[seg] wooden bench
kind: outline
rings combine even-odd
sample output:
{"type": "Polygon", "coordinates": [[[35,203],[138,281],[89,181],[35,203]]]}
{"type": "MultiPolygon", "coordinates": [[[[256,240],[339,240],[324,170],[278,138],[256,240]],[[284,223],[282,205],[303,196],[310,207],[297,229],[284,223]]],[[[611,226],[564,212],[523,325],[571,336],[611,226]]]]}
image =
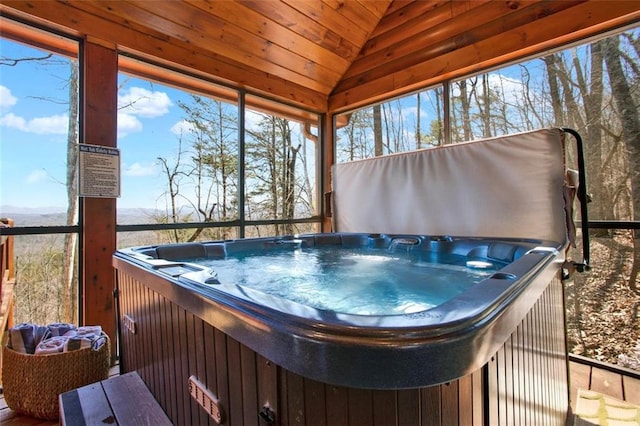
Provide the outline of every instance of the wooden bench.
{"type": "Polygon", "coordinates": [[[60,425],[64,426],[97,425],[172,425],[171,421],[167,416],[140,377],[136,372],[131,372],[72,390],[59,395],[60,425]]]}

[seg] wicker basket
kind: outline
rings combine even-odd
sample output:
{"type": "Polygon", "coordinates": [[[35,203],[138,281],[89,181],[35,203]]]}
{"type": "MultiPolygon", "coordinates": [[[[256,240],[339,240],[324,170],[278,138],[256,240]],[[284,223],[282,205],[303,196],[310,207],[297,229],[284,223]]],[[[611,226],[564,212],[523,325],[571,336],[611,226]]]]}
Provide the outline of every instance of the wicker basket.
{"type": "Polygon", "coordinates": [[[19,353],[5,346],[3,347],[2,370],[2,377],[5,401],[9,408],[19,413],[43,419],[54,420],[59,417],[58,398],[59,394],[85,385],[103,380],[108,378],[110,365],[110,341],[107,335],[103,334],[107,341],[97,350],[87,348],[74,351],[45,355],[35,355],[19,353]]]}

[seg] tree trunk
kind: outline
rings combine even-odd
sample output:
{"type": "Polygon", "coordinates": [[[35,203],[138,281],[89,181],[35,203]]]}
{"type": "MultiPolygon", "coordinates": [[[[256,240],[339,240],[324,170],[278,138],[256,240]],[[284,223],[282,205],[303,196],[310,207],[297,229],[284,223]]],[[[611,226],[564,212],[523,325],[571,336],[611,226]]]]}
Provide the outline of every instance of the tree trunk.
{"type": "Polygon", "coordinates": [[[419,92],[415,95],[417,96],[416,111],[416,128],[415,137],[416,149],[421,149],[421,137],[422,139],[421,130],[421,107],[420,92],[419,92]]]}
{"type": "MultiPolygon", "coordinates": [[[[620,60],[621,54],[619,47],[619,35],[603,40],[603,53],[612,89],[612,93],[622,125],[621,133],[625,148],[630,179],[633,211],[633,218],[637,220],[640,209],[640,119],[638,115],[638,109],[635,103],[620,60]]],[[[634,233],[634,250],[632,271],[629,284],[632,289],[636,290],[640,258],[640,233],[637,229],[634,233]]]]}
{"type": "Polygon", "coordinates": [[[374,156],[380,156],[383,154],[382,127],[381,106],[378,104],[373,107],[373,116],[374,138],[374,156]]]}
{"type": "MultiPolygon", "coordinates": [[[[67,145],[67,172],[66,177],[67,199],[68,205],[66,215],[66,225],[76,225],[78,216],[78,182],[77,171],[78,163],[77,159],[78,153],[78,119],[79,103],[78,80],[78,65],[76,61],[70,61],[69,96],[69,111],[67,145]]],[[[76,297],[77,293],[77,271],[76,264],[78,235],[74,233],[67,233],[64,238],[62,293],[62,322],[77,323],[76,297]]]]}
{"type": "Polygon", "coordinates": [[[549,87],[549,93],[554,116],[554,126],[565,126],[569,125],[564,118],[564,110],[561,97],[559,85],[558,70],[557,64],[559,60],[557,54],[551,54],[542,58],[546,67],[547,80],[549,87]]]}
{"type": "MultiPolygon", "coordinates": [[[[460,98],[462,113],[463,137],[463,141],[468,141],[472,139],[471,119],[470,114],[470,100],[468,96],[467,81],[471,82],[471,80],[466,80],[459,83],[460,93],[460,98]]],[[[475,85],[476,81],[474,79],[473,84],[475,85]]]]}
{"type": "Polygon", "coordinates": [[[480,105],[480,110],[482,115],[483,131],[483,137],[487,138],[491,137],[491,98],[490,93],[491,89],[489,83],[489,79],[487,74],[483,74],[481,78],[482,78],[482,102],[480,105]]]}

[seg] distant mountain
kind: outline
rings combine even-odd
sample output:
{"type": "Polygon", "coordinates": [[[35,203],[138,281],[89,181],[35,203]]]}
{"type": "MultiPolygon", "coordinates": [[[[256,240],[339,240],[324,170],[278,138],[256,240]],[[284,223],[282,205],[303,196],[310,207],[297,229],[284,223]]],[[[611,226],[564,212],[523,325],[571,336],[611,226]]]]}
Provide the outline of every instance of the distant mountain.
{"type": "MultiPolygon", "coordinates": [[[[13,219],[16,226],[49,226],[64,225],[66,212],[64,208],[58,207],[50,207],[34,208],[3,205],[0,208],[0,218],[8,218],[13,219]]],[[[159,215],[159,211],[153,209],[133,208],[118,209],[118,224],[131,224],[154,223],[153,217],[159,215]]]]}
{"type": "Polygon", "coordinates": [[[2,205],[0,208],[0,217],[11,217],[11,215],[20,214],[51,214],[64,213],[66,208],[57,206],[41,207],[33,208],[35,207],[23,207],[8,205],[2,205]]]}

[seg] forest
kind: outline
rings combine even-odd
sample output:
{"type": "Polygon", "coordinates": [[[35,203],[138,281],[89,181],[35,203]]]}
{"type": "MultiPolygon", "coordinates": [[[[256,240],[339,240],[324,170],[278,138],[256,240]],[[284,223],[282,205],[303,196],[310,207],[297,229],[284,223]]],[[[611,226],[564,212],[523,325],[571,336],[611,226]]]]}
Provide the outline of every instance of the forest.
{"type": "MultiPolygon", "coordinates": [[[[338,162],[431,147],[547,127],[567,127],[577,130],[584,140],[590,221],[638,221],[640,213],[640,30],[634,29],[513,65],[424,90],[336,117],[337,122],[335,156],[338,162]]],[[[203,223],[211,225],[145,232],[139,243],[173,242],[313,232],[319,211],[319,137],[303,122],[257,110],[246,111],[243,138],[238,137],[241,120],[237,105],[195,93],[179,104],[186,124],[182,133],[176,137],[176,156],[157,156],[164,188],[164,208],[148,219],[152,223],[203,223]],[[240,230],[238,220],[253,223],[240,230]]],[[[565,284],[569,351],[597,359],[640,369],[640,291],[638,287],[640,264],[640,229],[591,228],[591,270],[573,275],[565,284]]],[[[33,237],[15,237],[18,254],[18,276],[16,321],[32,320],[38,322],[73,321],[77,307],[77,235],[36,237],[43,243],[33,244],[33,237]]],[[[78,95],[77,63],[69,60],[69,132],[67,136],[67,182],[68,198],[66,224],[76,224],[78,215],[77,191],[78,95]]],[[[566,163],[576,164],[575,152],[568,146],[566,163]]],[[[580,246],[572,250],[572,256],[581,261],[580,246]]]]}

